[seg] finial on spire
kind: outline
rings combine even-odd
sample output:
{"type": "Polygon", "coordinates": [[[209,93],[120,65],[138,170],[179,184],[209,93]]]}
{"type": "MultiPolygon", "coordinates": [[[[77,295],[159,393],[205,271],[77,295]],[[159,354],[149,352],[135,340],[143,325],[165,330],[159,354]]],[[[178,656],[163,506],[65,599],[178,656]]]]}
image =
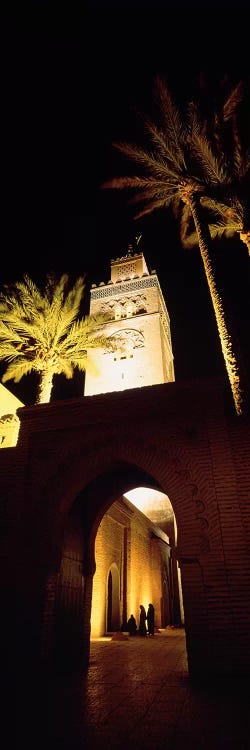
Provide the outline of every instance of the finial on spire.
{"type": "Polygon", "coordinates": [[[136,246],[138,246],[142,237],[142,234],[137,235],[135,236],[135,240],[136,246]]]}
{"type": "Polygon", "coordinates": [[[132,241],[132,242],[129,243],[128,247],[127,256],[133,256],[135,252],[135,250],[138,246],[142,237],[142,234],[138,234],[140,235],[135,235],[132,241]]]}

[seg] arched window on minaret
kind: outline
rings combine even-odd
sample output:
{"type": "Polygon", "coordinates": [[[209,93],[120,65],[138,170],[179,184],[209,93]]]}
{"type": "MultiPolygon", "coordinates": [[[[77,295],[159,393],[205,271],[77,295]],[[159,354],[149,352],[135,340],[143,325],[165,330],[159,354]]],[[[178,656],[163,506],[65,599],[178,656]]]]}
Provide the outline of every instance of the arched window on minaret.
{"type": "Polygon", "coordinates": [[[129,301],[126,306],[126,317],[132,317],[134,315],[135,311],[135,306],[133,302],[131,301],[129,301]]]}
{"type": "Polygon", "coordinates": [[[114,315],[115,319],[116,320],[120,320],[122,316],[122,311],[120,306],[118,304],[115,308],[115,312],[114,310],[115,316],[114,315]]]}
{"type": "Polygon", "coordinates": [[[146,305],[144,301],[140,299],[138,299],[136,305],[136,313],[137,315],[146,313],[147,311],[146,305]]]}

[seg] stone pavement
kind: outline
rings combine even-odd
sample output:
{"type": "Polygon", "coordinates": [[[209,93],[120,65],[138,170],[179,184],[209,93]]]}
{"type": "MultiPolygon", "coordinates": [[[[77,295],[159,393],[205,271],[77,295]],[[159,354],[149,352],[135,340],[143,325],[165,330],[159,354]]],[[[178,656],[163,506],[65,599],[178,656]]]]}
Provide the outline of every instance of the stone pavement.
{"type": "Polygon", "coordinates": [[[250,750],[249,691],[229,680],[224,687],[214,684],[207,687],[199,687],[192,685],[188,675],[184,630],[168,628],[149,638],[132,637],[91,641],[90,664],[87,673],[78,673],[69,677],[62,673],[60,678],[51,679],[47,697],[47,709],[33,739],[33,747],[37,748],[39,738],[43,747],[55,750],[150,750],[250,750]]]}

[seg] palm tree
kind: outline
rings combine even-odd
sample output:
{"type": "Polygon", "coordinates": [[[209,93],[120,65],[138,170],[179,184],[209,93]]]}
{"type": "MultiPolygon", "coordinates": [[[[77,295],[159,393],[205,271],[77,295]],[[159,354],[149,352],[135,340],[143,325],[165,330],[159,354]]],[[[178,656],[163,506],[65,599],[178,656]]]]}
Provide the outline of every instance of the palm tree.
{"type": "MultiPolygon", "coordinates": [[[[212,146],[213,152],[223,163],[223,169],[220,175],[220,182],[215,188],[214,195],[201,196],[201,204],[206,211],[210,234],[212,238],[231,238],[237,235],[246,246],[250,257],[250,203],[249,199],[250,185],[250,157],[249,144],[245,142],[244,135],[241,131],[242,120],[245,124],[246,117],[237,117],[240,108],[236,108],[235,104],[241,104],[243,95],[242,87],[239,83],[234,92],[234,96],[229,97],[223,106],[213,113],[212,126],[205,120],[203,124],[203,130],[212,146]]],[[[191,247],[198,243],[197,233],[190,228],[191,213],[187,207],[183,209],[181,219],[181,239],[184,247],[191,247]]],[[[244,103],[249,106],[249,93],[244,99],[244,103]]]]}
{"type": "MultiPolygon", "coordinates": [[[[221,298],[217,288],[210,255],[210,234],[204,219],[200,202],[202,196],[210,195],[213,190],[226,183],[227,177],[223,161],[213,153],[208,140],[201,126],[196,107],[192,102],[188,107],[186,120],[184,123],[163,78],[157,77],[155,83],[155,92],[158,111],[159,124],[143,114],[143,120],[148,140],[147,147],[116,141],[113,146],[138,166],[137,175],[113,177],[102,184],[102,188],[123,189],[133,192],[129,202],[142,206],[133,218],[137,219],[158,209],[167,208],[172,205],[175,209],[180,203],[187,207],[191,213],[198,239],[199,247],[217,324],[222,351],[231,388],[237,415],[243,414],[243,394],[238,364],[233,349],[231,337],[228,330],[221,298]]],[[[232,91],[230,102],[231,109],[238,98],[237,90],[234,96],[232,91]]]]}
{"type": "Polygon", "coordinates": [[[52,273],[47,275],[43,293],[26,273],[13,287],[5,286],[0,294],[0,359],[9,364],[2,378],[3,383],[12,378],[16,383],[32,371],[39,374],[38,393],[36,403],[44,403],[50,401],[53,385],[54,374],[64,374],[68,380],[73,377],[74,369],[85,371],[88,351],[93,348],[112,347],[111,341],[102,332],[105,321],[104,316],[93,317],[87,316],[78,319],[81,304],[85,287],[84,277],[79,277],[70,288],[68,274],[63,274],[58,281],[52,273]]]}

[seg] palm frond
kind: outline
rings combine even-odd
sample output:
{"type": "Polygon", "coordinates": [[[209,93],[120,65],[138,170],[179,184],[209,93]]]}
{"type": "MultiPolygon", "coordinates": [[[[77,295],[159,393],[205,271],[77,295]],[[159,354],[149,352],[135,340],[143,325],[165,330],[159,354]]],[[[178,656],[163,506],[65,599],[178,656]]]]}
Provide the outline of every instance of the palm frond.
{"type": "Polygon", "coordinates": [[[201,205],[214,213],[219,213],[217,214],[224,215],[228,210],[228,205],[222,202],[223,201],[216,200],[211,197],[207,195],[203,196],[201,196],[201,205]]]}
{"type": "Polygon", "coordinates": [[[191,137],[195,134],[199,134],[202,138],[207,136],[207,125],[206,120],[203,120],[199,111],[197,102],[193,100],[188,102],[186,109],[187,133],[186,137],[188,142],[191,137]]]}
{"type": "Polygon", "coordinates": [[[174,165],[175,170],[181,173],[186,171],[186,167],[184,153],[184,148],[182,152],[182,157],[180,160],[179,151],[177,154],[173,147],[172,142],[168,143],[166,136],[156,125],[155,123],[145,116],[144,120],[145,124],[146,131],[148,134],[152,143],[154,151],[157,153],[157,157],[163,161],[168,161],[166,162],[174,165]]]}
{"type": "Polygon", "coordinates": [[[33,365],[33,363],[23,359],[15,360],[15,362],[9,364],[2,378],[3,383],[13,379],[15,383],[18,383],[24,376],[29,374],[36,369],[33,365]]]}
{"type": "Polygon", "coordinates": [[[145,207],[135,214],[134,219],[137,220],[155,211],[164,208],[168,208],[171,203],[171,196],[169,196],[168,201],[166,200],[164,204],[161,198],[158,202],[157,200],[151,202],[149,206],[145,205],[145,207]]]}
{"type": "Polygon", "coordinates": [[[78,315],[85,288],[85,278],[83,275],[82,277],[78,277],[73,287],[68,292],[65,297],[64,301],[61,307],[64,315],[72,314],[72,319],[78,315]]]}
{"type": "Polygon", "coordinates": [[[150,189],[155,186],[159,187],[164,184],[166,186],[168,185],[172,187],[174,185],[178,186],[179,180],[176,175],[177,174],[169,169],[168,170],[164,170],[164,174],[162,174],[159,169],[159,174],[152,176],[140,176],[136,175],[130,176],[120,176],[112,178],[102,184],[102,188],[111,188],[133,190],[150,189]]]}
{"type": "Polygon", "coordinates": [[[168,174],[170,170],[172,165],[167,163],[167,158],[163,163],[159,158],[155,157],[153,153],[132,144],[124,143],[118,143],[114,142],[113,146],[122,153],[126,155],[129,159],[134,162],[140,166],[145,168],[151,174],[155,176],[158,174],[163,176],[168,174]]]}
{"type": "Polygon", "coordinates": [[[15,342],[11,343],[12,342],[0,342],[0,359],[3,361],[12,361],[20,357],[21,355],[19,348],[17,347],[15,342]]]}
{"type": "Polygon", "coordinates": [[[223,107],[223,118],[225,122],[229,120],[235,112],[236,108],[243,98],[243,82],[239,81],[238,83],[230,93],[223,107]]]}
{"type": "Polygon", "coordinates": [[[243,226],[243,207],[241,203],[236,201],[226,204],[220,201],[216,201],[206,196],[201,196],[201,205],[205,208],[209,210],[216,217],[218,217],[217,222],[219,224],[219,219],[222,220],[223,224],[229,228],[230,225],[235,227],[235,231],[241,231],[241,227],[243,226]]]}
{"type": "Polygon", "coordinates": [[[173,100],[165,81],[158,75],[155,80],[155,92],[156,100],[159,105],[160,111],[164,124],[164,133],[167,143],[172,144],[174,151],[176,160],[179,166],[185,167],[184,153],[180,143],[183,143],[183,125],[180,118],[179,112],[173,100]]]}
{"type": "MultiPolygon", "coordinates": [[[[234,237],[238,230],[233,226],[226,226],[223,224],[209,224],[209,231],[212,239],[230,238],[234,237]]],[[[181,238],[182,244],[185,249],[193,248],[198,245],[198,236],[195,230],[188,235],[185,236],[185,238],[181,238]]]]}
{"type": "Polygon", "coordinates": [[[217,224],[209,224],[209,229],[212,239],[216,238],[219,239],[223,237],[232,238],[238,231],[237,227],[233,224],[229,225],[231,224],[215,223],[217,224]]]}
{"type": "Polygon", "coordinates": [[[148,203],[157,201],[161,201],[162,205],[167,206],[165,205],[170,205],[175,196],[179,196],[179,192],[177,187],[171,187],[173,188],[168,187],[164,190],[162,186],[162,189],[156,189],[146,190],[136,194],[131,197],[128,203],[132,205],[143,202],[148,203]]]}
{"type": "Polygon", "coordinates": [[[45,287],[44,292],[44,298],[47,302],[49,306],[53,303],[58,303],[61,308],[62,305],[67,292],[67,288],[69,284],[69,277],[67,273],[63,273],[60,278],[57,278],[53,271],[47,274],[45,287]]]}
{"type": "Polygon", "coordinates": [[[37,286],[31,278],[25,273],[22,280],[16,282],[15,289],[15,297],[17,294],[19,302],[21,305],[25,314],[28,315],[33,313],[34,309],[43,309],[44,305],[44,300],[40,291],[37,286]]]}
{"type": "Polygon", "coordinates": [[[190,141],[190,148],[195,158],[202,168],[203,178],[206,185],[209,184],[216,186],[222,183],[226,183],[230,181],[230,177],[226,170],[226,166],[223,159],[218,159],[216,155],[213,152],[206,136],[199,132],[199,128],[193,130],[190,141]]]}
{"type": "Polygon", "coordinates": [[[63,374],[66,378],[68,380],[72,378],[74,373],[74,370],[75,366],[72,360],[72,358],[66,359],[67,358],[60,359],[62,358],[58,358],[55,367],[54,374],[60,375],[63,374]]]}

